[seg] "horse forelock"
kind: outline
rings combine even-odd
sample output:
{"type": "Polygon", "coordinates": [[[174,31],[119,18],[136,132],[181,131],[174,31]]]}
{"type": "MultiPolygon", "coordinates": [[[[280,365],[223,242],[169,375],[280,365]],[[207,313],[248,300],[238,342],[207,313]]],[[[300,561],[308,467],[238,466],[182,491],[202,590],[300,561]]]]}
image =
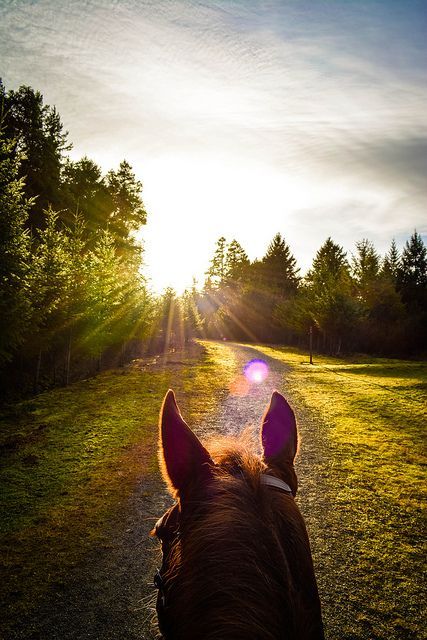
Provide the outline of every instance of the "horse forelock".
{"type": "Polygon", "coordinates": [[[165,581],[169,584],[168,603],[168,614],[173,621],[174,638],[198,639],[271,640],[296,638],[295,619],[301,616],[298,594],[299,584],[295,584],[291,556],[303,566],[308,562],[300,558],[302,551],[310,553],[302,518],[292,498],[262,485],[259,476],[266,470],[263,461],[241,445],[229,444],[213,454],[216,464],[211,484],[187,504],[182,505],[181,532],[170,551],[165,581]]]}

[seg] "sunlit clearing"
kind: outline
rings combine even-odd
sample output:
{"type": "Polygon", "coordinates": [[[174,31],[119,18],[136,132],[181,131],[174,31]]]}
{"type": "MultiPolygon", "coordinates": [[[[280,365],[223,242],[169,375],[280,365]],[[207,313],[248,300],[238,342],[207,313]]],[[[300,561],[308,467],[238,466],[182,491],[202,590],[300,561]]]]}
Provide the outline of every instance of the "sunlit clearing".
{"type": "Polygon", "coordinates": [[[254,359],[245,365],[244,373],[248,381],[253,384],[258,384],[263,382],[267,377],[269,373],[269,368],[265,361],[257,359],[254,359]]]}

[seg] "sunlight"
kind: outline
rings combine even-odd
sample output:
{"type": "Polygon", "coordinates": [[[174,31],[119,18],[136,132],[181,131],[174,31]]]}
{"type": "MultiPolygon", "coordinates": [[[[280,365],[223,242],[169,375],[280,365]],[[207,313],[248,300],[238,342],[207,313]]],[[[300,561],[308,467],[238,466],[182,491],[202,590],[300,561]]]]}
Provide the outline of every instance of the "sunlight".
{"type": "Polygon", "coordinates": [[[251,259],[260,258],[271,240],[271,227],[259,226],[260,219],[266,210],[273,219],[274,228],[279,229],[283,227],[285,210],[289,226],[293,211],[308,205],[306,185],[283,175],[271,168],[262,167],[243,158],[217,155],[208,157],[204,155],[188,153],[144,161],[144,202],[150,214],[148,224],[140,231],[146,248],[145,261],[153,289],[159,292],[170,285],[179,293],[191,286],[194,277],[199,286],[203,286],[206,272],[217,240],[226,231],[228,240],[235,238],[243,245],[251,259]]]}

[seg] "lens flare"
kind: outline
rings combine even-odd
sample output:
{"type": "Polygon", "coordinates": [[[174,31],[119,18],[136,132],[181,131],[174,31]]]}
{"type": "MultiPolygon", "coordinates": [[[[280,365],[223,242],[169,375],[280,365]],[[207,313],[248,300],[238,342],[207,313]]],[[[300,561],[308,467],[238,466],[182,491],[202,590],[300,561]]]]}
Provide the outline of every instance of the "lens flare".
{"type": "Polygon", "coordinates": [[[233,396],[243,397],[247,395],[249,390],[250,386],[249,382],[244,375],[240,375],[231,382],[230,387],[230,394],[233,396]]]}
{"type": "Polygon", "coordinates": [[[267,377],[269,373],[268,366],[265,361],[258,359],[254,359],[247,363],[244,368],[244,373],[246,377],[249,382],[255,384],[259,384],[263,382],[267,377]]]}

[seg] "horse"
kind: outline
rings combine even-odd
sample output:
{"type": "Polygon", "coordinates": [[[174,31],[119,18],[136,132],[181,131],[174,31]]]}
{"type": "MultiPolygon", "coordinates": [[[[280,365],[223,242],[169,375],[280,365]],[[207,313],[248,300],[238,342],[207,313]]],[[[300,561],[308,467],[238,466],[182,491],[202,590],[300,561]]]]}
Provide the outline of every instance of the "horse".
{"type": "Polygon", "coordinates": [[[159,439],[159,459],[164,479],[176,501],[157,522],[152,532],[161,542],[162,563],[153,581],[158,590],[156,609],[161,638],[168,640],[322,640],[324,636],[320,602],[306,526],[295,500],[298,485],[294,462],[298,447],[298,435],[294,412],[284,397],[275,390],[262,419],[261,436],[261,455],[255,455],[244,442],[230,441],[208,451],[182,418],[173,391],[169,390],[164,399],[160,414],[159,439]]]}

